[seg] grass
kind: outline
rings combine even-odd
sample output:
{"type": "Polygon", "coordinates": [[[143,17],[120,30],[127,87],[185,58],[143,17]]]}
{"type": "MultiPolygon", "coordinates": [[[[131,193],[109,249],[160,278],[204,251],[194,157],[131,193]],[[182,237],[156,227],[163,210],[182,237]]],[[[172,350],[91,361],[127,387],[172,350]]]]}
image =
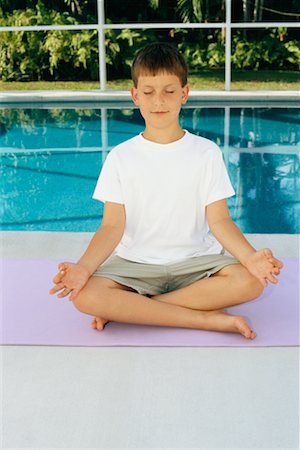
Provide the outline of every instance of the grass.
{"type": "MultiPolygon", "coordinates": [[[[300,72],[292,71],[233,71],[232,76],[232,90],[298,90],[300,83],[300,72]]],[[[69,81],[37,81],[35,82],[0,82],[0,90],[4,91],[13,90],[84,90],[88,90],[99,89],[99,82],[69,81]]],[[[189,83],[192,89],[207,90],[224,90],[224,70],[219,69],[213,70],[204,70],[197,73],[191,73],[189,77],[189,83]]],[[[131,80],[125,79],[120,79],[107,82],[107,88],[114,90],[128,90],[132,85],[131,80]]]]}

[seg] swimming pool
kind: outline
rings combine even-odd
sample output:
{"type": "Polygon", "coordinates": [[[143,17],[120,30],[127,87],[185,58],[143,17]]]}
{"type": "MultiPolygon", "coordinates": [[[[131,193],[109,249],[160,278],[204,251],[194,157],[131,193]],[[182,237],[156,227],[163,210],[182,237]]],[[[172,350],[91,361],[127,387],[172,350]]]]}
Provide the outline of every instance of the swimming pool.
{"type": "MultiPolygon", "coordinates": [[[[95,231],[102,222],[103,204],[91,198],[101,168],[107,154],[113,146],[133,136],[144,129],[143,121],[137,109],[124,107],[96,108],[92,104],[83,108],[77,105],[60,108],[7,108],[0,109],[1,204],[0,208],[1,230],[56,231],[95,231]]],[[[290,107],[247,107],[219,106],[205,107],[183,107],[180,117],[181,126],[192,132],[211,139],[221,147],[236,195],[228,199],[230,215],[244,233],[300,233],[300,182],[299,178],[300,108],[290,107]]]]}

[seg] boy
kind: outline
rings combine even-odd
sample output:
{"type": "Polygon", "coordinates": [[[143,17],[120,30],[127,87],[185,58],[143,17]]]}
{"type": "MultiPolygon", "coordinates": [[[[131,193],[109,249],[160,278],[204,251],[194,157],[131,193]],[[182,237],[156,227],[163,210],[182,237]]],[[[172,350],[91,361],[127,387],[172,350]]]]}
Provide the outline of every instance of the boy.
{"type": "Polygon", "coordinates": [[[274,257],[270,249],[255,250],[230,218],[226,198],[234,194],[219,147],[211,141],[188,132],[180,127],[178,120],[181,107],[188,100],[187,66],[180,52],[169,44],[153,43],[139,51],[133,60],[131,94],[145,121],[145,131],[115,147],[107,156],[92,197],[105,203],[103,221],[84,254],[77,263],[64,262],[58,265],[60,272],[52,279],[57,285],[50,290],[50,295],[62,290],[58,297],[70,296],[76,308],[83,313],[95,316],[91,327],[101,330],[108,321],[200,329],[240,333],[248,339],[253,339],[257,336],[244,318],[227,314],[223,308],[243,303],[259,297],[268,281],[275,283],[283,263],[274,257]],[[224,248],[233,255],[225,257],[224,248]],[[116,256],[109,257],[116,248],[116,256]]]}

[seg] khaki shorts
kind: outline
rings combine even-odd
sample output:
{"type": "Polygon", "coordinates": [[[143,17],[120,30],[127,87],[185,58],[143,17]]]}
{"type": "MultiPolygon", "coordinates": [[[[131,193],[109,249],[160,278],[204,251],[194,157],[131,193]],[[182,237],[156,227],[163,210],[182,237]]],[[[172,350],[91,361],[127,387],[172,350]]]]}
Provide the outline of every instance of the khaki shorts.
{"type": "Polygon", "coordinates": [[[198,280],[209,277],[227,265],[240,263],[235,257],[219,254],[214,255],[209,255],[193,257],[173,263],[161,264],[148,264],[131,261],[120,257],[116,255],[112,257],[105,263],[99,266],[92,276],[99,276],[113,280],[121,284],[134,289],[140,294],[145,295],[154,295],[166,293],[186,286],[198,280]]]}

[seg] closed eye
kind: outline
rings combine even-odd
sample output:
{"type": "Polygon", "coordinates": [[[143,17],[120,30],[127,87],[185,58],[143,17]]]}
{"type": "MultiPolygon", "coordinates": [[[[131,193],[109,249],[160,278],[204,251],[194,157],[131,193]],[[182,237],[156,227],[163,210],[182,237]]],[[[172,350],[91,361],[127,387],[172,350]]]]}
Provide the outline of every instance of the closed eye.
{"type": "MultiPolygon", "coordinates": [[[[166,91],[167,94],[172,94],[176,91],[166,91]]],[[[144,95],[148,95],[152,94],[152,92],[144,92],[144,95]]]]}

